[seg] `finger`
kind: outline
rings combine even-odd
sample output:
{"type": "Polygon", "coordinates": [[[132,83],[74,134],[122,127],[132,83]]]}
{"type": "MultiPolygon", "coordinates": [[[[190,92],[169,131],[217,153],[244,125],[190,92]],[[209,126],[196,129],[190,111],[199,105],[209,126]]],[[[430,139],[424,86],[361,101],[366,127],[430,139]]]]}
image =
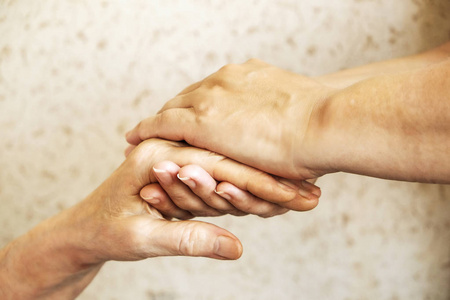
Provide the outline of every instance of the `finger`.
{"type": "Polygon", "coordinates": [[[242,254],[242,246],[239,240],[229,232],[212,224],[195,221],[169,221],[161,219],[151,219],[152,225],[148,233],[147,242],[145,246],[148,257],[161,256],[199,256],[220,259],[238,259],[242,254]]]}
{"type": "Polygon", "coordinates": [[[178,108],[180,109],[173,109],[167,110],[156,115],[143,120],[134,128],[126,134],[126,138],[127,142],[133,145],[137,145],[144,140],[151,138],[156,138],[160,137],[166,139],[174,141],[190,140],[190,135],[196,132],[195,112],[191,109],[178,108]]]}
{"type": "Polygon", "coordinates": [[[237,214],[237,209],[222,197],[218,196],[215,192],[217,183],[205,170],[200,167],[196,165],[188,165],[183,167],[179,170],[178,177],[181,181],[185,184],[201,199],[206,202],[209,206],[214,208],[220,211],[232,214],[237,214]]]}
{"type": "Polygon", "coordinates": [[[318,196],[312,193],[306,193],[298,188],[286,184],[276,179],[272,176],[266,173],[217,154],[192,147],[181,147],[170,153],[172,161],[178,165],[183,166],[191,164],[198,165],[210,174],[216,180],[230,182],[240,189],[247,191],[257,197],[273,203],[279,204],[286,202],[294,201],[295,207],[307,210],[311,209],[314,203],[318,201],[318,196]],[[299,205],[303,201],[303,205],[299,205]]]}
{"type": "Polygon", "coordinates": [[[161,186],[166,192],[175,205],[182,209],[190,212],[196,216],[219,216],[224,214],[209,206],[190,190],[190,188],[180,181],[177,176],[180,169],[175,163],[168,161],[164,161],[154,165],[153,170],[156,178],[161,186]]]}
{"type": "Polygon", "coordinates": [[[271,66],[271,65],[259,59],[256,58],[252,58],[248,60],[243,64],[246,65],[250,65],[258,67],[266,67],[271,66]]]}
{"type": "Polygon", "coordinates": [[[202,83],[202,81],[198,81],[200,82],[197,82],[189,86],[181,91],[177,96],[183,95],[191,92],[198,88],[202,83]]]}
{"type": "Polygon", "coordinates": [[[293,188],[298,188],[299,193],[304,197],[309,198],[311,194],[316,196],[319,197],[321,196],[321,189],[317,186],[313,184],[316,180],[317,179],[307,180],[295,180],[276,177],[277,180],[282,183],[293,188]]]}
{"type": "MultiPolygon", "coordinates": [[[[321,191],[320,188],[306,180],[294,180],[281,178],[277,178],[278,181],[284,184],[293,188],[297,188],[300,195],[300,199],[294,199],[290,201],[279,203],[280,206],[287,208],[291,210],[300,211],[306,211],[315,208],[318,204],[319,199],[321,195],[321,191]]],[[[313,183],[317,180],[313,179],[313,183]]]]}
{"type": "Polygon", "coordinates": [[[159,184],[154,183],[146,186],[141,189],[140,194],[141,198],[148,203],[153,207],[158,210],[161,214],[167,218],[175,218],[179,219],[184,220],[190,219],[194,217],[189,211],[183,210],[175,205],[167,194],[162,188],[159,184]]]}
{"type": "Polygon", "coordinates": [[[257,215],[265,218],[283,214],[289,210],[276,204],[262,200],[238,188],[230,183],[226,182],[222,182],[216,186],[216,193],[227,200],[232,204],[239,210],[246,213],[251,214],[257,215]]]}
{"type": "Polygon", "coordinates": [[[178,95],[165,103],[161,109],[156,113],[159,114],[170,109],[179,108],[189,108],[193,106],[192,104],[195,99],[195,91],[189,93],[189,97],[187,97],[183,96],[186,94],[178,95]]]}
{"type": "MultiPolygon", "coordinates": [[[[194,164],[198,165],[210,174],[215,180],[230,182],[242,190],[246,190],[257,197],[267,201],[279,204],[290,202],[286,207],[297,210],[308,210],[314,208],[318,202],[318,196],[312,193],[305,197],[300,194],[299,188],[287,185],[277,180],[272,176],[268,174],[224,157],[221,155],[193,147],[180,147],[180,143],[157,139],[153,139],[145,142],[130,154],[136,156],[126,160],[133,165],[130,170],[140,169],[151,170],[150,174],[144,173],[138,180],[147,184],[155,177],[152,171],[153,161],[142,159],[150,154],[173,161],[176,165],[183,166],[194,164]]],[[[135,171],[130,171],[128,176],[136,176],[135,171]]],[[[135,192],[132,188],[130,192],[135,192]]],[[[140,186],[137,193],[141,188],[140,186]]]]}
{"type": "Polygon", "coordinates": [[[125,150],[124,155],[125,153],[125,157],[129,157],[127,156],[137,147],[134,145],[129,145],[125,150]]]}
{"type": "Polygon", "coordinates": [[[318,179],[319,178],[314,178],[312,179],[311,179],[305,180],[310,183],[315,184],[318,179]]]}
{"type": "Polygon", "coordinates": [[[286,182],[281,181],[268,174],[250,167],[241,164],[229,159],[221,159],[214,167],[214,171],[213,176],[216,180],[221,181],[230,182],[242,190],[245,190],[257,197],[276,204],[287,203],[291,203],[289,208],[294,209],[309,210],[314,203],[318,201],[318,196],[308,190],[291,185],[286,184],[286,182]]]}

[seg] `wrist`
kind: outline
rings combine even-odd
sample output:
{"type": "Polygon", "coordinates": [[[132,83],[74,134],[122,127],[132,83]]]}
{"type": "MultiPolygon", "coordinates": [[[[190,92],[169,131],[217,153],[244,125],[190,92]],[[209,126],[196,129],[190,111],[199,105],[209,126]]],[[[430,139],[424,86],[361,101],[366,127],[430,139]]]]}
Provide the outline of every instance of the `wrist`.
{"type": "Polygon", "coordinates": [[[333,128],[331,123],[336,112],[331,107],[335,105],[333,102],[335,97],[341,90],[322,87],[320,92],[313,100],[309,111],[309,115],[305,133],[297,152],[296,156],[298,157],[297,166],[305,168],[311,173],[314,178],[337,171],[332,155],[332,148],[330,148],[330,133],[333,128]]]}
{"type": "Polygon", "coordinates": [[[89,245],[89,231],[83,232],[84,225],[79,222],[85,219],[77,206],[61,213],[54,217],[43,222],[24,235],[18,238],[6,246],[0,253],[0,276],[2,299],[41,298],[75,298],[93,278],[104,263],[92,259],[90,251],[85,245],[89,245]]]}

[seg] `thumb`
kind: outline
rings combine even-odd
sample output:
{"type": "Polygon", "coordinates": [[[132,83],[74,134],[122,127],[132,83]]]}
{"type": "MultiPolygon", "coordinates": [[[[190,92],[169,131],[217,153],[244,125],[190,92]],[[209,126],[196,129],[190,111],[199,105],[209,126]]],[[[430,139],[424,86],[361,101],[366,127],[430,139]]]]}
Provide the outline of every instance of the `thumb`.
{"type": "Polygon", "coordinates": [[[239,240],[232,234],[224,229],[209,223],[196,221],[169,221],[161,219],[158,226],[155,225],[148,236],[149,242],[151,244],[149,256],[198,256],[219,259],[238,259],[242,254],[243,248],[239,240]]]}

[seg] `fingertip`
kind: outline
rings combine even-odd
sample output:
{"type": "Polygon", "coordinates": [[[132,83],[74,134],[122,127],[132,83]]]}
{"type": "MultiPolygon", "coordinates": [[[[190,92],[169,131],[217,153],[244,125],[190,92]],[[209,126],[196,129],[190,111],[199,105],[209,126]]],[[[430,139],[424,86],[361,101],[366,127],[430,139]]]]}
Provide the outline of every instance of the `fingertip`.
{"type": "Polygon", "coordinates": [[[316,186],[316,185],[309,182],[305,180],[304,180],[300,182],[302,187],[312,194],[313,194],[318,197],[322,196],[321,195],[321,191],[320,187],[316,186]]]}
{"type": "Polygon", "coordinates": [[[239,259],[242,255],[243,251],[243,248],[241,242],[237,238],[224,235],[222,235],[218,237],[217,238],[214,245],[214,254],[224,259],[233,260],[239,259]]]}
{"type": "Polygon", "coordinates": [[[178,165],[171,161],[162,161],[157,163],[156,162],[153,166],[153,169],[157,171],[169,172],[169,173],[174,175],[174,176],[179,173],[180,168],[178,165]]]}
{"type": "Polygon", "coordinates": [[[319,197],[315,196],[314,196],[310,198],[305,198],[301,197],[293,200],[289,202],[280,204],[282,206],[291,210],[298,211],[308,211],[313,209],[317,207],[319,203],[319,197]]]}
{"type": "Polygon", "coordinates": [[[257,180],[249,182],[248,191],[258,197],[267,201],[278,204],[289,202],[298,197],[297,188],[294,188],[280,180],[276,180],[275,178],[270,175],[266,173],[260,173],[257,180]]]}
{"type": "Polygon", "coordinates": [[[141,189],[140,193],[140,197],[146,202],[161,213],[166,219],[176,218],[181,220],[185,220],[192,219],[194,216],[188,211],[182,209],[176,206],[165,191],[159,184],[154,183],[146,186],[141,189]]]}
{"type": "Polygon", "coordinates": [[[140,191],[140,197],[145,201],[148,203],[153,205],[158,204],[162,201],[161,200],[167,197],[165,193],[162,189],[158,184],[151,184],[143,187],[140,191]]]}
{"type": "Polygon", "coordinates": [[[174,184],[176,179],[177,174],[179,170],[179,166],[174,163],[170,161],[163,161],[157,163],[153,165],[153,173],[156,178],[161,185],[163,185],[164,190],[165,189],[170,188],[170,186],[174,184]]]}
{"type": "Polygon", "coordinates": [[[197,165],[187,165],[182,167],[181,167],[178,173],[177,177],[191,189],[191,190],[199,192],[203,190],[212,190],[216,187],[216,183],[215,179],[211,177],[212,176],[201,167],[197,165]]]}
{"type": "Polygon", "coordinates": [[[125,138],[128,143],[132,145],[137,145],[142,141],[139,137],[137,129],[136,128],[138,127],[135,127],[135,128],[129,131],[125,134],[125,138]]]}
{"type": "Polygon", "coordinates": [[[227,200],[227,201],[231,201],[232,199],[232,198],[229,194],[224,191],[220,191],[216,189],[215,188],[214,192],[221,197],[227,200]]]}

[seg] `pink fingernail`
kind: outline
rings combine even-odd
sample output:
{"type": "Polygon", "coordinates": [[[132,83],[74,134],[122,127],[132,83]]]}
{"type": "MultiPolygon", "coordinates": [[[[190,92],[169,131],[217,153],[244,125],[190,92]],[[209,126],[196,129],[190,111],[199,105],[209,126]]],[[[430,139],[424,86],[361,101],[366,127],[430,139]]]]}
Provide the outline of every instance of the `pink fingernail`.
{"type": "Polygon", "coordinates": [[[160,199],[150,196],[151,197],[142,197],[145,201],[151,204],[159,204],[161,202],[160,199]]]}
{"type": "Polygon", "coordinates": [[[187,177],[181,177],[179,176],[181,175],[177,174],[178,179],[188,186],[192,189],[196,187],[196,184],[194,180],[191,179],[193,178],[187,177]]]}
{"type": "Polygon", "coordinates": [[[242,253],[242,250],[238,243],[233,239],[229,237],[225,236],[219,236],[216,240],[214,246],[214,253],[219,256],[228,259],[236,259],[240,257],[242,253]]]}
{"type": "Polygon", "coordinates": [[[228,194],[222,191],[220,191],[214,190],[214,192],[223,198],[229,201],[231,200],[231,196],[228,194]]]}
{"type": "Polygon", "coordinates": [[[160,174],[168,172],[166,170],[162,169],[153,168],[154,172],[156,173],[160,173],[160,174]]]}
{"type": "Polygon", "coordinates": [[[318,196],[308,191],[302,190],[304,189],[299,189],[298,192],[301,196],[307,199],[312,200],[317,199],[318,197],[318,196]]]}
{"type": "Polygon", "coordinates": [[[311,191],[309,192],[319,197],[321,196],[321,189],[317,186],[309,182],[304,180],[305,181],[301,181],[301,185],[307,189],[311,191]]]}

